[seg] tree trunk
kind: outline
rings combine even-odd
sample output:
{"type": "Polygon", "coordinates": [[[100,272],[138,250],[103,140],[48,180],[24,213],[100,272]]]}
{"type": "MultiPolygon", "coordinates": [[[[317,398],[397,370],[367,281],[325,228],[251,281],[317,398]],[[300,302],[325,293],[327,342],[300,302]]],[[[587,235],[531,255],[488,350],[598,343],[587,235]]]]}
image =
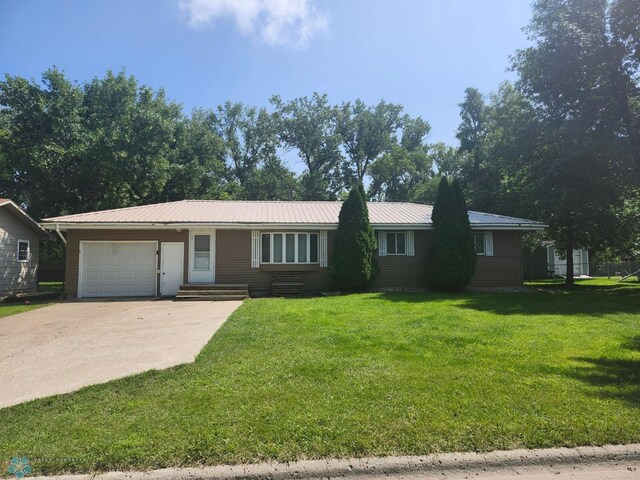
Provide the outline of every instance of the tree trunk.
{"type": "MultiPolygon", "coordinates": [[[[567,239],[566,246],[566,271],[565,286],[568,288],[572,288],[574,285],[574,258],[573,253],[574,245],[573,224],[571,224],[568,229],[567,239]]],[[[571,223],[574,221],[571,219],[571,223]]]]}

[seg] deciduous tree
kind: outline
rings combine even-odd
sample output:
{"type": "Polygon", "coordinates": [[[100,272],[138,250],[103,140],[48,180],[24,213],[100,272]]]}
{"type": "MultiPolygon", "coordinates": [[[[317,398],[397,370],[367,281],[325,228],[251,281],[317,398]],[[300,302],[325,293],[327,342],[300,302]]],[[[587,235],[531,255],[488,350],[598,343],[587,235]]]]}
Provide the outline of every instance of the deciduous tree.
{"type": "Polygon", "coordinates": [[[315,93],[310,97],[302,97],[286,102],[276,95],[271,98],[271,102],[275,109],[278,135],[286,148],[295,149],[300,159],[304,162],[306,169],[301,178],[301,188],[303,199],[308,200],[322,200],[335,199],[342,188],[342,182],[340,168],[342,157],[340,150],[341,139],[336,130],[336,109],[329,104],[327,96],[315,93]]]}

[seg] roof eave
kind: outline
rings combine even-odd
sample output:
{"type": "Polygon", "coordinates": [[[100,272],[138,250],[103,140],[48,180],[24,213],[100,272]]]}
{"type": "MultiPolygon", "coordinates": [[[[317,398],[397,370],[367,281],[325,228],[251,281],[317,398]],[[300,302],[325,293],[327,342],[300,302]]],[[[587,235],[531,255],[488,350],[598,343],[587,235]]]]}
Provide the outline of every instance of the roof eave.
{"type": "Polygon", "coordinates": [[[53,237],[35,220],[30,216],[21,208],[17,204],[11,200],[6,200],[0,203],[0,207],[8,206],[16,213],[23,223],[29,226],[33,231],[37,233],[39,237],[43,240],[49,240],[53,237]]]}
{"type": "MultiPolygon", "coordinates": [[[[247,223],[219,222],[215,223],[207,222],[98,222],[54,222],[49,221],[41,223],[42,228],[54,230],[58,227],[62,232],[71,229],[181,229],[213,228],[220,229],[278,229],[287,230],[306,229],[337,230],[338,223],[247,223]]],[[[530,231],[543,230],[547,226],[542,224],[485,224],[471,224],[472,230],[507,230],[530,231]]],[[[397,223],[372,223],[372,228],[380,230],[396,230],[400,229],[409,230],[433,230],[432,224],[420,223],[397,223]]]]}

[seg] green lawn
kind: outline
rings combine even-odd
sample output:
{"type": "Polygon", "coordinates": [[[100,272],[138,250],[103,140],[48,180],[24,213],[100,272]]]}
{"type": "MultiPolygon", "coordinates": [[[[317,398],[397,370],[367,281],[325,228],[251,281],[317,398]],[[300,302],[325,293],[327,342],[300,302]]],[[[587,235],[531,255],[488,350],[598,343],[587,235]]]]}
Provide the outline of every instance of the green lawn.
{"type": "Polygon", "coordinates": [[[20,304],[17,303],[13,304],[0,304],[0,317],[4,317],[31,310],[45,306],[50,304],[48,303],[38,303],[25,305],[24,302],[20,304]]]}
{"type": "Polygon", "coordinates": [[[39,282],[38,285],[38,291],[41,292],[62,292],[64,286],[63,282],[39,282]]]}
{"type": "MultiPolygon", "coordinates": [[[[596,290],[611,293],[623,290],[636,290],[640,289],[640,283],[635,276],[620,282],[621,277],[598,277],[590,279],[576,279],[574,289],[578,291],[592,291],[596,290]]],[[[525,282],[526,286],[549,289],[564,289],[564,279],[560,278],[533,280],[525,282]]]]}
{"type": "Polygon", "coordinates": [[[373,455],[404,454],[640,442],[640,287],[621,290],[579,290],[571,292],[551,288],[544,292],[487,294],[370,294],[296,300],[264,299],[247,301],[209,342],[194,364],[139,375],[63,395],[0,410],[0,460],[19,454],[31,458],[36,474],[121,469],[373,455]]]}

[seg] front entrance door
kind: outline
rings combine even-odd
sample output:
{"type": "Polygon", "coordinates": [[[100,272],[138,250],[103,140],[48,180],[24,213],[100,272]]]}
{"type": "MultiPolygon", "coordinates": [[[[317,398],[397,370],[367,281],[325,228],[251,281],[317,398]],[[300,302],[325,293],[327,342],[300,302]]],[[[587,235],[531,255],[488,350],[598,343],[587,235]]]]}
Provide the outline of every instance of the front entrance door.
{"type": "Polygon", "coordinates": [[[189,283],[214,283],[215,279],[215,230],[190,230],[190,238],[189,279],[189,283]]]}
{"type": "Polygon", "coordinates": [[[172,296],[176,295],[181,284],[184,283],[183,277],[184,267],[184,242],[163,242],[161,245],[161,296],[172,296]]]}

